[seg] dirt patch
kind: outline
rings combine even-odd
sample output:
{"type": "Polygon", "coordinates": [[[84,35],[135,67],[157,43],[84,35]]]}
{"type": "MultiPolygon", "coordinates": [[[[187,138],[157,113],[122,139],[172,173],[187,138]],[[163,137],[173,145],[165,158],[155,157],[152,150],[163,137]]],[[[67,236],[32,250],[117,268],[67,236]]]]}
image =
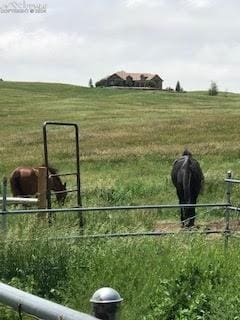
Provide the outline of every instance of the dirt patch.
{"type": "MultiPolygon", "coordinates": [[[[198,231],[224,231],[226,226],[226,224],[225,220],[211,220],[213,221],[202,222],[196,223],[195,227],[191,230],[198,231]]],[[[180,223],[177,223],[169,221],[158,221],[155,225],[155,231],[160,232],[180,232],[184,230],[184,228],[182,228],[180,223]]],[[[240,230],[240,220],[238,219],[232,219],[231,221],[230,219],[229,227],[231,231],[239,232],[240,230]]]]}
{"type": "Polygon", "coordinates": [[[155,227],[155,231],[160,232],[180,232],[182,230],[181,225],[173,222],[164,221],[160,221],[156,223],[155,227]]]}

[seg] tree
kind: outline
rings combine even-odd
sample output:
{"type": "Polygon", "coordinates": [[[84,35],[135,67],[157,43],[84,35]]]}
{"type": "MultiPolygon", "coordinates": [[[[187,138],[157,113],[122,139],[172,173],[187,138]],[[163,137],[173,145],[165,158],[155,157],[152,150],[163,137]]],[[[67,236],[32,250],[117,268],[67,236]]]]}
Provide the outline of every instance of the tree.
{"type": "Polygon", "coordinates": [[[181,85],[180,87],[180,83],[178,80],[176,86],[175,91],[177,92],[181,92],[182,90],[181,85]]]}
{"type": "Polygon", "coordinates": [[[209,95],[214,96],[218,94],[218,88],[216,82],[212,81],[211,84],[211,85],[208,91],[209,95]]]}
{"type": "Polygon", "coordinates": [[[92,88],[93,88],[93,83],[92,78],[90,78],[89,83],[89,87],[92,88]]]}
{"type": "Polygon", "coordinates": [[[147,87],[156,88],[158,87],[156,81],[152,79],[147,81],[146,80],[146,85],[147,87]]]}
{"type": "Polygon", "coordinates": [[[131,76],[127,76],[125,83],[127,87],[132,87],[134,85],[133,78],[131,76]]]}
{"type": "Polygon", "coordinates": [[[103,87],[107,86],[107,80],[105,79],[101,79],[103,80],[100,80],[97,82],[95,84],[96,87],[103,87]]]}

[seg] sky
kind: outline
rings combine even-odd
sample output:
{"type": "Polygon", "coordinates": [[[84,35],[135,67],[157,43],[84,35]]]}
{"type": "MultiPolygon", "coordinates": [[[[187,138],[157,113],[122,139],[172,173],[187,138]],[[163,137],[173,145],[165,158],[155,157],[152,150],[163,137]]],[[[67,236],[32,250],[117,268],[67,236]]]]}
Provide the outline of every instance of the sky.
{"type": "Polygon", "coordinates": [[[11,81],[35,81],[68,83],[87,86],[90,78],[95,82],[106,76],[121,70],[128,72],[151,73],[158,74],[164,80],[163,87],[175,87],[178,80],[184,90],[208,90],[212,81],[216,82],[219,90],[230,92],[240,92],[240,1],[234,0],[99,0],[0,0],[0,78],[11,81]],[[38,14],[37,9],[43,10],[38,14]]]}

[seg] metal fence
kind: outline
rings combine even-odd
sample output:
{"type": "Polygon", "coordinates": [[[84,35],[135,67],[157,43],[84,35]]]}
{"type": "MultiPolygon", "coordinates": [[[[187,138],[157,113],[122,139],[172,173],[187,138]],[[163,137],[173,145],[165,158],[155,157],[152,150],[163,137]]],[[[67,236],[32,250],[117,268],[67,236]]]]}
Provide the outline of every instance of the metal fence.
{"type": "MultiPolygon", "coordinates": [[[[90,207],[84,207],[44,209],[34,208],[36,209],[10,209],[9,211],[7,207],[8,203],[8,199],[6,195],[6,188],[3,188],[3,192],[2,203],[2,208],[0,211],[0,215],[2,215],[2,227],[6,232],[6,217],[9,215],[13,215],[45,213],[56,213],[60,214],[66,212],[84,213],[89,212],[100,212],[98,213],[109,211],[113,212],[122,211],[127,211],[131,210],[133,211],[150,209],[148,210],[161,209],[166,209],[189,208],[193,207],[198,208],[220,208],[224,209],[225,217],[225,229],[221,231],[212,230],[202,231],[192,231],[192,233],[206,234],[215,233],[224,233],[225,235],[230,233],[229,227],[230,213],[231,210],[240,211],[237,207],[233,206],[231,202],[232,183],[240,183],[240,180],[232,179],[231,172],[228,172],[227,179],[225,179],[226,185],[226,202],[220,203],[196,204],[168,204],[146,205],[124,206],[90,207]]],[[[135,233],[107,234],[83,235],[72,237],[75,238],[93,238],[108,237],[145,236],[150,236],[174,234],[174,232],[139,232],[141,233],[133,232],[135,233]]],[[[27,201],[25,197],[23,201],[27,201]]]]}
{"type": "MultiPolygon", "coordinates": [[[[85,208],[81,207],[73,208],[43,209],[34,209],[8,210],[7,206],[8,204],[6,192],[0,200],[2,200],[2,207],[0,211],[0,215],[5,218],[9,215],[34,214],[37,213],[52,213],[75,212],[100,212],[126,210],[144,210],[148,209],[152,210],[156,209],[185,208],[195,207],[200,208],[220,208],[224,209],[225,215],[225,229],[221,231],[212,230],[200,231],[192,231],[191,234],[208,234],[221,233],[225,235],[225,244],[228,244],[228,239],[231,234],[229,226],[230,212],[233,211],[239,212],[240,208],[232,205],[231,200],[232,185],[236,183],[240,184],[240,180],[232,179],[230,173],[228,173],[228,178],[225,180],[226,184],[226,202],[220,203],[196,204],[169,204],[147,205],[126,206],[104,207],[91,207],[85,208]]],[[[11,307],[20,313],[22,312],[33,315],[41,319],[54,320],[92,320],[97,319],[91,316],[68,308],[27,293],[4,284],[0,283],[0,302],[11,307]]],[[[60,237],[54,239],[62,240],[78,238],[98,238],[103,237],[152,236],[160,236],[177,234],[174,232],[137,232],[135,233],[123,233],[107,234],[85,235],[66,237],[60,237]]]]}
{"type": "MultiPolygon", "coordinates": [[[[220,203],[191,204],[163,204],[149,205],[119,206],[93,207],[54,208],[42,209],[38,208],[24,209],[8,209],[8,204],[15,203],[30,203],[34,204],[37,203],[37,199],[21,198],[7,197],[6,179],[4,179],[2,188],[3,194],[0,198],[0,202],[2,202],[2,207],[0,211],[0,215],[2,215],[2,228],[6,233],[7,223],[7,216],[11,215],[34,214],[43,213],[47,214],[52,213],[57,213],[59,214],[67,212],[79,213],[94,212],[100,212],[98,213],[109,211],[113,212],[122,211],[126,211],[147,210],[162,209],[193,208],[191,207],[200,208],[220,208],[224,209],[225,221],[225,228],[221,231],[212,230],[202,231],[192,231],[192,234],[196,233],[203,234],[218,233],[230,234],[230,229],[229,225],[230,221],[230,211],[240,212],[240,207],[234,206],[231,202],[232,184],[240,184],[240,179],[233,179],[230,171],[229,171],[225,180],[226,184],[226,202],[220,203]]],[[[142,236],[146,235],[151,236],[174,234],[174,232],[136,232],[132,233],[97,234],[81,236],[83,235],[72,237],[75,238],[92,238],[109,237],[142,236]]]]}
{"type": "Polygon", "coordinates": [[[123,299],[117,291],[110,287],[103,287],[97,290],[92,296],[89,301],[92,303],[92,312],[94,316],[89,315],[69,308],[31,294],[0,282],[0,303],[4,304],[12,308],[18,312],[19,318],[21,320],[23,313],[45,320],[95,320],[99,319],[106,320],[114,320],[118,319],[119,312],[121,303],[122,303],[123,299]]]}
{"type": "Polygon", "coordinates": [[[24,313],[46,320],[96,320],[96,318],[87,314],[76,311],[58,304],[20,290],[6,284],[0,283],[0,302],[5,305],[9,306],[19,313],[20,320],[22,313],[24,313]]]}

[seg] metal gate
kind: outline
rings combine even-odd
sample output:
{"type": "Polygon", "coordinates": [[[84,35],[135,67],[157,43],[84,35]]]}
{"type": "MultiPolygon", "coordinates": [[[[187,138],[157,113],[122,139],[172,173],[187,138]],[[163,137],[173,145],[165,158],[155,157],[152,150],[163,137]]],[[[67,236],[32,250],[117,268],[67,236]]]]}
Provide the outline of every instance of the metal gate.
{"type": "MultiPolygon", "coordinates": [[[[65,127],[72,127],[75,133],[75,170],[74,172],[64,173],[59,173],[55,175],[58,176],[75,176],[76,178],[76,188],[71,189],[66,191],[69,193],[70,192],[76,192],[77,194],[77,202],[76,206],[78,207],[82,207],[81,189],[80,170],[80,158],[79,145],[80,147],[79,140],[79,129],[77,124],[75,123],[61,122],[50,121],[46,121],[43,125],[43,132],[44,154],[44,160],[46,168],[50,167],[49,166],[49,152],[48,135],[49,127],[54,127],[59,126],[64,128],[65,127]]],[[[47,186],[47,208],[51,210],[51,192],[49,186],[49,181],[48,177],[49,173],[48,171],[46,184],[47,186]]],[[[83,218],[82,213],[83,212],[79,211],[79,223],[81,228],[83,225],[83,218]]]]}

